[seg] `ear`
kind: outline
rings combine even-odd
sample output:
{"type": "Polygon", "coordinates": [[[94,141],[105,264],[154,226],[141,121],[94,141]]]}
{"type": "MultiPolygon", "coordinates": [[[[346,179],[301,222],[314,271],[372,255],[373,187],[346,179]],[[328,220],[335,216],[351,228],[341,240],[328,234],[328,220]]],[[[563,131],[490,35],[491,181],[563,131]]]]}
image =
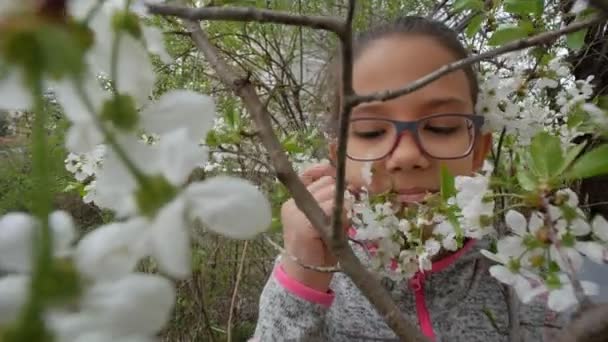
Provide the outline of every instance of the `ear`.
{"type": "Polygon", "coordinates": [[[473,171],[477,171],[481,169],[486,158],[489,153],[492,146],[492,133],[484,133],[478,140],[474,149],[473,156],[473,171]]]}

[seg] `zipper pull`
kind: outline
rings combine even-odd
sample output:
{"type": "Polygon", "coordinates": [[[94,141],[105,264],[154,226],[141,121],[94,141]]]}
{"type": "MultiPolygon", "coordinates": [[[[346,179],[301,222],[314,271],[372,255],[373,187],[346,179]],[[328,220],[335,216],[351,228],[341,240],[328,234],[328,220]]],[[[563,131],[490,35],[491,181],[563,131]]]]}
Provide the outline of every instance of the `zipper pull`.
{"type": "Polygon", "coordinates": [[[416,292],[422,291],[423,289],[425,274],[419,271],[418,271],[410,281],[410,287],[416,292]]]}

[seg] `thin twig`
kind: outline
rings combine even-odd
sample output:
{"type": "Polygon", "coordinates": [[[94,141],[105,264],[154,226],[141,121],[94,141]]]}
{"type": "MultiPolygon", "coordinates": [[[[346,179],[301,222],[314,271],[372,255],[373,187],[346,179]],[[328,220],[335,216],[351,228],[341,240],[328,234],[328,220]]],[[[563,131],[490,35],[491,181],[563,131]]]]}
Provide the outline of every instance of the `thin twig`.
{"type": "Polygon", "coordinates": [[[435,15],[437,15],[438,12],[447,4],[448,0],[441,0],[440,2],[436,3],[434,7],[427,16],[427,19],[434,19],[435,15]]]}
{"type": "Polygon", "coordinates": [[[231,301],[227,326],[227,341],[230,342],[232,337],[231,332],[233,313],[239,286],[242,276],[243,267],[249,241],[245,241],[243,246],[242,253],[240,260],[235,283],[232,296],[231,301]]]}
{"type": "Polygon", "coordinates": [[[264,235],[265,240],[282,255],[287,257],[296,263],[304,268],[324,273],[334,273],[341,272],[339,265],[326,267],[322,266],[309,265],[303,262],[298,258],[290,253],[274,241],[268,236],[264,235]]]}
{"type": "MultiPolygon", "coordinates": [[[[344,241],[346,241],[346,233],[342,226],[342,220],[344,201],[344,194],[346,187],[345,171],[346,165],[346,154],[348,130],[351,112],[353,107],[350,101],[343,101],[341,112],[339,119],[338,140],[336,167],[336,179],[334,205],[332,219],[332,231],[331,231],[333,247],[344,246],[344,241]]],[[[342,98],[348,99],[355,95],[352,83],[353,54],[352,47],[352,21],[354,16],[355,4],[355,0],[349,0],[346,21],[345,30],[339,34],[341,46],[342,68],[342,98]]]]}
{"type": "Polygon", "coordinates": [[[166,16],[174,16],[192,21],[209,20],[217,20],[249,22],[272,23],[326,30],[337,33],[343,30],[343,24],[340,19],[327,16],[313,16],[297,15],[287,12],[248,7],[210,7],[192,8],[181,6],[173,6],[148,3],[147,6],[150,13],[166,16]]]}
{"type": "Polygon", "coordinates": [[[508,310],[509,334],[509,342],[522,342],[521,328],[520,315],[519,317],[520,307],[520,301],[512,286],[508,286],[505,296],[506,298],[508,310]]]}
{"type": "Polygon", "coordinates": [[[578,31],[587,27],[603,22],[607,18],[604,16],[595,16],[586,20],[574,23],[558,30],[545,32],[529,38],[518,40],[480,54],[459,60],[455,62],[445,65],[433,72],[421,78],[410,83],[401,89],[384,91],[372,94],[355,96],[351,100],[353,106],[366,102],[382,101],[386,101],[408,94],[421,88],[447,74],[454,71],[483,60],[494,58],[500,55],[534,46],[551,43],[560,37],[567,34],[578,31]]]}

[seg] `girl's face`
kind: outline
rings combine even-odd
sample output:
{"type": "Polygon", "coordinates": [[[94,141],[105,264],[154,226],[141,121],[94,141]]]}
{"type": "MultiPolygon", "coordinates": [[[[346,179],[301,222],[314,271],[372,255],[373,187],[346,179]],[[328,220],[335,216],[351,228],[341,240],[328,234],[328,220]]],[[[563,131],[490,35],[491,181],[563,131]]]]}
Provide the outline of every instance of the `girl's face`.
{"type": "MultiPolygon", "coordinates": [[[[367,185],[363,175],[370,162],[355,161],[347,158],[346,177],[349,186],[356,189],[366,185],[372,193],[391,191],[399,194],[396,199],[404,203],[421,201],[427,192],[435,192],[439,190],[441,165],[445,164],[452,175],[469,175],[481,167],[491,144],[491,134],[477,137],[472,153],[457,159],[445,160],[435,159],[424,153],[416,142],[411,131],[406,131],[397,138],[389,138],[387,132],[392,129],[389,122],[365,121],[358,127],[352,125],[349,134],[349,155],[367,156],[375,149],[387,151],[388,155],[382,159],[371,162],[373,173],[372,183],[367,185]],[[390,140],[394,149],[390,153],[382,146],[384,140],[390,140]]],[[[353,71],[353,86],[356,93],[367,94],[401,87],[455,60],[454,54],[431,37],[394,35],[373,41],[365,48],[354,62],[353,71]]],[[[352,118],[373,118],[406,121],[412,121],[438,114],[452,113],[473,114],[474,108],[469,83],[463,71],[455,71],[410,94],[388,101],[361,104],[353,109],[352,118]]],[[[428,122],[419,130],[419,134],[429,134],[429,141],[445,142],[426,147],[433,149],[433,155],[445,157],[454,153],[462,153],[462,148],[456,146],[466,144],[462,138],[448,139],[450,132],[460,129],[464,132],[468,132],[466,124],[462,127],[462,122],[453,118],[438,118],[428,122]]],[[[330,149],[335,158],[335,143],[330,149]]]]}

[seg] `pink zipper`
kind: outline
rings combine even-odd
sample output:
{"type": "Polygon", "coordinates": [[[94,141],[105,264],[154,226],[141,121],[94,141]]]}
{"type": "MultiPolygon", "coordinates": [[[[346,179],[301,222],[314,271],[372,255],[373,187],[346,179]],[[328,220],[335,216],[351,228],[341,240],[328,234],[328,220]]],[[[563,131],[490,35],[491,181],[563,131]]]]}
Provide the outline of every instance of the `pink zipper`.
{"type": "Polygon", "coordinates": [[[416,308],[419,324],[420,327],[424,335],[428,337],[431,341],[435,341],[435,336],[431,321],[429,312],[426,303],[424,292],[424,287],[425,273],[418,271],[410,281],[410,288],[414,291],[415,295],[416,308]]]}
{"type": "MultiPolygon", "coordinates": [[[[424,291],[424,284],[426,276],[424,272],[419,271],[409,280],[409,287],[413,290],[415,295],[416,309],[420,328],[425,336],[427,336],[431,341],[435,341],[435,335],[426,302],[424,291]]],[[[476,240],[470,238],[461,249],[450,255],[440,260],[433,262],[431,270],[428,272],[438,272],[446,268],[450,265],[462,255],[472,248],[476,240]]],[[[374,255],[377,248],[377,244],[371,243],[367,243],[366,245],[371,255],[374,255]]],[[[356,234],[356,229],[353,227],[349,227],[348,234],[352,239],[356,234]]],[[[396,268],[396,263],[394,260],[391,266],[396,268]]]]}
{"type": "MultiPolygon", "coordinates": [[[[420,328],[425,336],[429,338],[431,341],[435,341],[435,335],[430,316],[426,303],[424,291],[424,284],[426,276],[424,272],[419,271],[410,279],[409,284],[410,288],[414,291],[416,305],[416,309],[420,328]]],[[[446,268],[473,246],[475,240],[471,239],[465,243],[465,245],[459,250],[451,255],[444,258],[433,263],[430,272],[437,272],[446,268]]]]}

